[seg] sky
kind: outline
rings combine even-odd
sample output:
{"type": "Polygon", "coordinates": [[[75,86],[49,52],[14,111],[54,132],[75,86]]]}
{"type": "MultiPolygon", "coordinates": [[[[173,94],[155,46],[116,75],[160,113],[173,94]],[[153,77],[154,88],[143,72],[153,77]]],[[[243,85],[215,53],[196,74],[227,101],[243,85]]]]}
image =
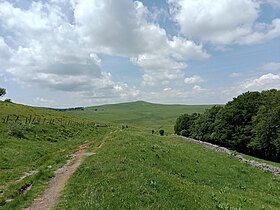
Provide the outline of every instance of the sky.
{"type": "Polygon", "coordinates": [[[85,106],[141,100],[157,103],[172,104],[223,104],[242,93],[248,91],[260,91],[273,88],[280,89],[280,0],[145,0],[139,1],[125,0],[26,0],[0,0],[0,87],[6,88],[7,93],[3,99],[10,98],[13,102],[37,106],[60,107],[68,107],[85,106]]]}

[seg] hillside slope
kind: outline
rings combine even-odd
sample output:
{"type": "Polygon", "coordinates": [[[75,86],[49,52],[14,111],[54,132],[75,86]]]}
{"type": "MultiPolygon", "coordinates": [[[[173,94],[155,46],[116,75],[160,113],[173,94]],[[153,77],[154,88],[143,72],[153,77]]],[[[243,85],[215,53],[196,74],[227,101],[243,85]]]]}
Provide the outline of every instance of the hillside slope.
{"type": "Polygon", "coordinates": [[[183,140],[175,136],[162,137],[133,130],[125,129],[113,133],[106,139],[105,143],[95,156],[89,157],[85,162],[71,178],[62,198],[56,209],[181,209],[280,209],[279,199],[280,179],[269,173],[253,168],[227,156],[183,140]]]}
{"type": "Polygon", "coordinates": [[[169,133],[173,133],[173,127],[178,116],[185,113],[192,113],[194,112],[201,113],[205,111],[205,109],[212,107],[212,105],[171,105],[155,104],[142,101],[135,102],[131,102],[125,103],[96,106],[86,107],[84,111],[70,111],[79,116],[87,117],[105,121],[112,122],[119,124],[126,124],[132,126],[136,126],[146,130],[157,130],[161,128],[165,129],[169,133]]]}
{"type": "Polygon", "coordinates": [[[86,120],[77,116],[70,116],[64,113],[49,110],[40,108],[36,108],[12,103],[0,102],[0,209],[21,209],[25,207],[47,187],[48,182],[53,175],[53,172],[64,164],[73,152],[83,143],[91,143],[93,147],[103,136],[111,128],[99,128],[93,127],[92,120],[86,120]],[[24,190],[31,189],[28,193],[24,190]]]}

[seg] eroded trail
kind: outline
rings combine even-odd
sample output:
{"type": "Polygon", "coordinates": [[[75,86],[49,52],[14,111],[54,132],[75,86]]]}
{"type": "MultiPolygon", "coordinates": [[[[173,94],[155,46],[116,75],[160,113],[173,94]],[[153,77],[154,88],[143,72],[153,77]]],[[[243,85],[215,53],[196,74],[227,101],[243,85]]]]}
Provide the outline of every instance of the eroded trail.
{"type": "Polygon", "coordinates": [[[56,203],[62,191],[71,175],[76,171],[83,161],[85,157],[90,156],[96,154],[94,153],[85,152],[85,149],[89,147],[91,145],[89,144],[84,144],[79,147],[79,148],[72,156],[70,160],[61,168],[56,171],[55,174],[54,178],[52,178],[51,182],[50,182],[48,187],[42,195],[34,200],[31,206],[25,209],[26,210],[44,210],[51,209],[56,203]]]}

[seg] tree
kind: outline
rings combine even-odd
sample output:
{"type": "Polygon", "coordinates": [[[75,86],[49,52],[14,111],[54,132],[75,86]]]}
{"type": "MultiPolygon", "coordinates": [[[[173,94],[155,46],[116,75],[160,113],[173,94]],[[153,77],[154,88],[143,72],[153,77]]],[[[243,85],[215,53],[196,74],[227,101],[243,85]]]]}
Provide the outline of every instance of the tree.
{"type": "Polygon", "coordinates": [[[194,123],[194,122],[200,115],[201,114],[194,113],[192,114],[184,114],[178,117],[176,121],[176,123],[174,127],[175,134],[180,135],[182,130],[185,130],[184,133],[185,136],[189,136],[191,135],[192,127],[194,123]]]}
{"type": "Polygon", "coordinates": [[[162,128],[160,131],[159,129],[159,133],[162,137],[164,134],[164,130],[162,128]]]}
{"type": "Polygon", "coordinates": [[[217,115],[215,123],[215,133],[218,140],[221,145],[229,147],[245,153],[249,152],[248,149],[248,145],[253,138],[252,125],[253,117],[257,114],[261,101],[261,93],[257,92],[247,92],[240,95],[236,98],[226,104],[225,106],[217,115]]]}
{"type": "Polygon", "coordinates": [[[262,97],[261,106],[257,114],[253,120],[253,131],[255,135],[253,140],[250,145],[255,151],[256,155],[257,155],[263,158],[279,161],[280,155],[280,91],[274,90],[267,91],[262,91],[262,97]]]}
{"type": "Polygon", "coordinates": [[[209,109],[208,109],[202,114],[194,121],[194,125],[190,128],[192,128],[192,132],[191,133],[193,138],[195,138],[204,141],[215,142],[216,139],[212,137],[214,137],[214,130],[216,117],[218,113],[224,107],[220,106],[214,106],[209,109]]]}
{"type": "Polygon", "coordinates": [[[4,88],[0,88],[0,95],[1,97],[5,95],[6,93],[6,89],[4,88]]]}
{"type": "Polygon", "coordinates": [[[174,127],[175,133],[185,136],[189,136],[203,141],[212,142],[238,151],[244,153],[275,161],[280,161],[280,90],[273,89],[260,92],[247,92],[240,95],[229,102],[224,106],[214,106],[210,109],[199,115],[196,114],[192,115],[186,114],[179,116],[174,127]]]}

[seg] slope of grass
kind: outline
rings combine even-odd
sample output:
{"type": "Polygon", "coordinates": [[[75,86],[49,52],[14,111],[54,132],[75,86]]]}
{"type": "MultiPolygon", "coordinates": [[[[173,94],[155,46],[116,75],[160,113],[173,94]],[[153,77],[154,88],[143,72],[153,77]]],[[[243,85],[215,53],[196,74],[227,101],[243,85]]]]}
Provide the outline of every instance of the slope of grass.
{"type": "Polygon", "coordinates": [[[97,150],[97,154],[88,158],[72,176],[56,209],[280,209],[280,178],[264,172],[241,163],[224,155],[173,136],[167,136],[151,135],[151,129],[165,129],[169,134],[173,132],[173,126],[177,116],[184,113],[201,112],[210,106],[157,105],[144,102],[127,103],[116,105],[108,105],[86,108],[85,111],[60,112],[14,104],[0,102],[0,209],[21,209],[29,205],[34,198],[44,191],[48,182],[53,175],[53,171],[62,166],[69,157],[80,144],[92,142],[92,149],[96,149],[100,142],[105,142],[101,148],[97,150]],[[129,125],[129,129],[117,130],[113,128],[99,128],[83,125],[96,120],[112,123],[129,125]],[[31,115],[41,118],[54,119],[56,123],[48,123],[44,124],[36,123],[27,124],[23,122],[31,115]],[[28,184],[32,184],[31,190],[26,194],[21,194],[20,189],[28,184]],[[38,172],[19,181],[24,173],[33,171],[38,172]],[[18,115],[23,121],[14,123],[18,115]],[[11,118],[9,122],[4,122],[8,114],[11,118]],[[59,123],[72,121],[77,124],[59,123]],[[17,131],[21,133],[19,138],[17,131]]]}
{"type": "Polygon", "coordinates": [[[185,113],[192,113],[194,112],[201,113],[205,111],[205,109],[209,108],[213,105],[169,105],[155,104],[142,101],[135,102],[116,104],[98,106],[86,107],[84,111],[70,111],[77,115],[95,119],[105,121],[111,122],[119,124],[126,124],[130,126],[136,126],[146,130],[155,130],[164,129],[169,133],[173,133],[173,127],[178,116],[185,113]]]}
{"type": "Polygon", "coordinates": [[[104,134],[110,130],[105,128],[96,128],[92,126],[84,126],[80,124],[67,125],[59,122],[64,119],[64,122],[72,121],[77,123],[90,122],[78,117],[69,116],[63,113],[44,109],[30,107],[16,104],[0,102],[0,193],[0,209],[21,209],[28,204],[40,193],[46,188],[48,182],[53,175],[54,170],[62,166],[73,152],[78,148],[80,144],[92,142],[93,146],[102,138],[104,134]],[[51,124],[47,123],[41,124],[37,122],[25,124],[26,119],[31,116],[57,120],[57,123],[51,124]],[[31,190],[26,194],[21,193],[22,187],[32,184],[31,190]],[[31,173],[32,175],[22,178],[27,173],[31,173]],[[6,123],[6,119],[9,114],[10,120],[6,123]],[[19,120],[15,122],[16,116],[19,116],[19,120]]]}
{"type": "Polygon", "coordinates": [[[183,140],[177,137],[162,137],[128,129],[119,131],[107,136],[104,146],[98,150],[96,155],[88,158],[71,178],[62,198],[56,209],[179,209],[280,209],[280,178],[241,163],[236,160],[224,155],[192,143],[183,140]]]}

